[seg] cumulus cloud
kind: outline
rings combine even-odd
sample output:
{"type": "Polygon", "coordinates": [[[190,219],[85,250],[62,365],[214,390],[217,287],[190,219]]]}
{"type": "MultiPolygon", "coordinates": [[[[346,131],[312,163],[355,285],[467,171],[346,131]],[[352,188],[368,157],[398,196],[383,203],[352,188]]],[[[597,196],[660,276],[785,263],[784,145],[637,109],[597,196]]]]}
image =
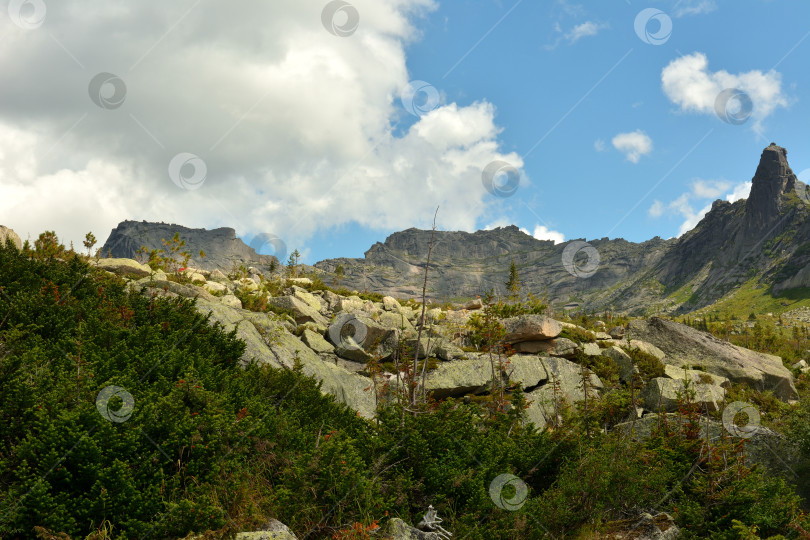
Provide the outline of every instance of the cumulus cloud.
{"type": "Polygon", "coordinates": [[[594,149],[598,152],[604,152],[606,149],[605,141],[602,139],[597,139],[594,143],[594,149]]]}
{"type": "MultiPolygon", "coordinates": [[[[481,183],[481,169],[497,158],[521,169],[523,162],[517,154],[500,152],[494,106],[484,100],[464,106],[442,102],[419,118],[406,112],[399,97],[411,78],[406,67],[405,44],[418,37],[411,20],[434,7],[432,0],[353,1],[361,17],[356,33],[341,38],[325,30],[321,20],[322,0],[283,3],[247,0],[237,7],[223,3],[167,4],[153,0],[131,3],[90,0],[80,11],[64,3],[48,3],[45,25],[26,31],[0,16],[0,68],[5,76],[0,91],[0,212],[4,223],[24,236],[52,229],[78,247],[86,231],[93,231],[101,242],[120,219],[147,219],[207,228],[230,226],[246,237],[265,231],[283,238],[288,245],[300,246],[317,231],[351,222],[378,229],[429,227],[437,204],[440,228],[471,230],[492,203],[481,183]],[[198,155],[208,171],[198,190],[182,190],[169,178],[168,165],[181,151],[198,155]],[[127,87],[122,105],[105,109],[96,105],[89,95],[90,80],[103,71],[114,74],[127,87]]],[[[115,88],[104,84],[98,93],[108,99],[115,88]]]]}
{"type": "Polygon", "coordinates": [[[681,111],[705,114],[715,114],[715,102],[722,91],[728,89],[737,89],[746,93],[751,100],[753,107],[750,115],[754,120],[753,126],[756,131],[761,131],[763,120],[773,113],[777,107],[788,107],[788,100],[781,88],[781,74],[773,70],[766,72],[755,70],[734,74],[722,70],[714,72],[710,70],[707,56],[699,52],[682,56],[672,61],[662,70],[661,77],[663,91],[669,100],[678,106],[681,111]]]}
{"type": "Polygon", "coordinates": [[[548,229],[546,226],[536,225],[532,236],[539,240],[552,240],[556,244],[564,242],[565,238],[564,234],[558,231],[548,229]]]}
{"type": "Polygon", "coordinates": [[[735,185],[725,179],[711,180],[696,179],[691,183],[690,191],[686,192],[667,204],[656,199],[648,210],[648,215],[657,218],[667,214],[679,216],[684,220],[679,228],[678,237],[697,225],[711,208],[712,202],[704,202],[708,199],[712,201],[722,198],[729,202],[734,202],[748,197],[752,185],[751,181],[739,183],[735,185]],[[696,204],[702,205],[699,209],[695,208],[696,204]]]}
{"type": "Polygon", "coordinates": [[[650,153],[653,147],[652,141],[650,137],[640,130],[627,133],[621,133],[612,138],[612,145],[619,151],[625,154],[626,159],[633,163],[638,163],[641,157],[650,153]]]}
{"type": "MultiPolygon", "coordinates": [[[[533,233],[523,227],[519,227],[520,231],[539,240],[552,240],[555,244],[564,242],[565,238],[564,234],[558,231],[550,229],[546,226],[536,224],[533,233]]],[[[509,219],[505,217],[501,217],[488,224],[484,228],[484,230],[491,230],[512,225],[509,219]]]]}

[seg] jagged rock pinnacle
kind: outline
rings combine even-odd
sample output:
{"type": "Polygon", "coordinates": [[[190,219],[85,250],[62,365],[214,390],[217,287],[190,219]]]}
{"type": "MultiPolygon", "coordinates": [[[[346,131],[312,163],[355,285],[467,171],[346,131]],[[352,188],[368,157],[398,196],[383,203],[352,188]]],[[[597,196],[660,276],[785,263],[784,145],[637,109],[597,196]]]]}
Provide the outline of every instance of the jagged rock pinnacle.
{"type": "Polygon", "coordinates": [[[746,213],[751,224],[756,225],[763,225],[771,221],[774,217],[778,216],[782,207],[782,195],[794,191],[797,179],[790,167],[787,160],[787,149],[772,143],[763,150],[758,167],[752,181],[752,186],[749,198],[746,203],[746,213]]]}

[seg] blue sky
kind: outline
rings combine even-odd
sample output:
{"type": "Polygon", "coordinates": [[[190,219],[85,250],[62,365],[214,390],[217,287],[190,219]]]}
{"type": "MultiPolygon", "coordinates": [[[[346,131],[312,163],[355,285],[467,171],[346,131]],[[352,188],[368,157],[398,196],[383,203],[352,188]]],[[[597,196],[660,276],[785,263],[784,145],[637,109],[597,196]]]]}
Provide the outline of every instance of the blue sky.
{"type": "Polygon", "coordinates": [[[437,205],[439,229],[471,231],[514,223],[538,238],[560,241],[621,237],[634,241],[677,236],[694,225],[714,199],[745,197],[762,149],[772,141],[787,148],[794,173],[810,182],[810,3],[797,0],[692,0],[589,2],[556,1],[310,0],[271,2],[248,0],[236,7],[209,0],[191,0],[174,3],[88,0],[82,3],[14,0],[0,16],[0,65],[5,81],[0,90],[0,212],[3,224],[30,238],[47,229],[78,246],[88,230],[101,240],[123,219],[165,221],[193,227],[232,227],[248,242],[261,233],[282,238],[287,252],[297,247],[309,264],[329,257],[356,257],[393,232],[410,227],[429,228],[437,205]],[[487,191],[481,176],[494,169],[520,180],[510,192],[499,174],[487,191]]]}
{"type": "Polygon", "coordinates": [[[485,99],[496,105],[503,147],[524,156],[524,171],[528,181],[515,196],[504,201],[501,214],[505,219],[531,231],[538,225],[563,233],[566,239],[618,236],[634,241],[679,235],[690,208],[696,213],[752,177],[762,148],[773,141],[788,148],[795,174],[810,168],[810,106],[807,99],[810,82],[810,3],[747,1],[732,2],[493,2],[487,1],[445,2],[420,25],[424,38],[408,47],[408,65],[413,77],[436,83],[448,100],[464,103],[485,99]],[[709,72],[774,72],[787,105],[778,107],[757,125],[755,117],[740,125],[727,124],[714,115],[684,110],[667,97],[662,88],[662,70],[674,60],[698,53],[706,55],[709,72]],[[672,19],[670,39],[659,45],[646,44],[634,33],[635,15],[646,7],[656,7],[672,19]],[[652,140],[652,149],[633,163],[610,142],[618,133],[644,132],[652,140]]]}

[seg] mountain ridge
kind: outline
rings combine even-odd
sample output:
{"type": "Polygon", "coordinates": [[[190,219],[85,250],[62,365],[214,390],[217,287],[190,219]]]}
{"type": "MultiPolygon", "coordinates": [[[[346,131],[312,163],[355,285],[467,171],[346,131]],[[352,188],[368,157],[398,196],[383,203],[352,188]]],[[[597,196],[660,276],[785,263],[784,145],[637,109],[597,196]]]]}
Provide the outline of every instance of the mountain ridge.
{"type": "MultiPolygon", "coordinates": [[[[773,143],[763,150],[755,172],[749,197],[732,202],[717,199],[698,224],[678,238],[663,239],[657,236],[638,244],[621,238],[575,239],[561,243],[533,238],[514,225],[472,232],[411,229],[396,232],[366,249],[363,258],[332,258],[315,263],[313,268],[350,289],[368,290],[401,297],[421,296],[428,248],[433,237],[427,292],[430,301],[460,301],[491,292],[503,296],[512,259],[516,264],[524,293],[544,295],[557,306],[575,303],[586,309],[618,311],[636,315],[662,312],[685,313],[708,306],[753,278],[766,285],[773,294],[810,285],[810,209],[807,184],[800,182],[789,166],[786,149],[773,143]],[[334,275],[339,265],[344,269],[341,279],[334,275]]],[[[234,266],[255,266],[264,270],[279,262],[273,256],[261,255],[238,239],[233,228],[193,229],[173,224],[125,221],[113,230],[101,250],[116,257],[136,258],[136,250],[142,246],[152,249],[162,248],[160,240],[179,233],[192,257],[190,265],[208,270],[231,271],[234,266]],[[200,260],[198,250],[204,250],[207,256],[200,260]]]]}

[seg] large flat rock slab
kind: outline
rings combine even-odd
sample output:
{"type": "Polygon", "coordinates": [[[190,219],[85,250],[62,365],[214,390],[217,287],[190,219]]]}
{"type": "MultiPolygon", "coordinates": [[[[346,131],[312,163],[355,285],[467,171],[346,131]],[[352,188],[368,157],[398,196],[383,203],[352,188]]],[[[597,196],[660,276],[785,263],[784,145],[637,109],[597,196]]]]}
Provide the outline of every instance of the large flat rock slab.
{"type": "Polygon", "coordinates": [[[771,390],[779,398],[786,401],[798,398],[792,374],[783,364],[780,357],[753,351],[728,343],[709,334],[676,322],[654,317],[647,320],[634,320],[628,324],[628,334],[634,339],[641,339],[654,345],[665,353],[664,364],[684,368],[699,366],[708,373],[727,378],[732,382],[742,383],[761,391],[771,390]]]}

